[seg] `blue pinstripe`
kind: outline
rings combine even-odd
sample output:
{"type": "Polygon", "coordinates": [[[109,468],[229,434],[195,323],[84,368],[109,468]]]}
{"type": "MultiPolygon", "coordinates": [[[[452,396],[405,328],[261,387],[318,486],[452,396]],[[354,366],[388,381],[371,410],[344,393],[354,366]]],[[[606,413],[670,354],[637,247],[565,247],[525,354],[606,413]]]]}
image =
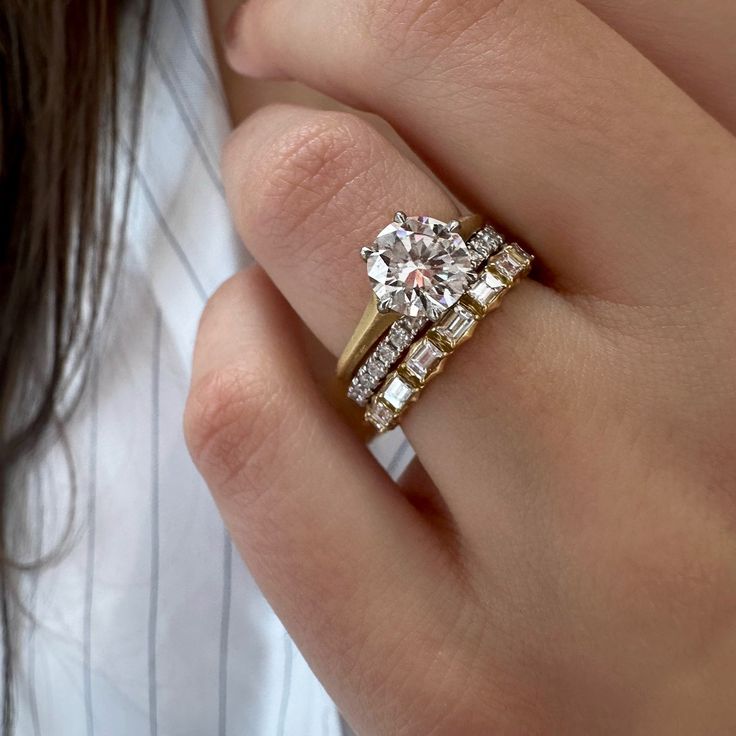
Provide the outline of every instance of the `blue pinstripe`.
{"type": "Polygon", "coordinates": [[[162,315],[158,307],[155,311],[153,330],[153,350],[152,391],[151,490],[151,569],[149,600],[148,641],[149,718],[151,736],[158,736],[157,676],[156,655],[158,613],[160,538],[159,534],[159,453],[160,407],[161,347],[162,315]]]}
{"type": "Polygon", "coordinates": [[[213,89],[217,90],[220,95],[224,105],[226,104],[224,96],[222,92],[218,74],[212,67],[202,53],[194,33],[191,26],[189,18],[186,13],[180,0],[170,0],[181,22],[189,46],[195,59],[205,75],[213,89]]]}
{"type": "Polygon", "coordinates": [[[192,141],[200,157],[210,179],[219,193],[224,197],[224,189],[217,169],[211,160],[196,128],[196,124],[189,115],[181,90],[176,86],[169,69],[163,61],[154,44],[150,45],[150,54],[153,61],[160,74],[165,86],[169,92],[178,114],[192,141]]]}

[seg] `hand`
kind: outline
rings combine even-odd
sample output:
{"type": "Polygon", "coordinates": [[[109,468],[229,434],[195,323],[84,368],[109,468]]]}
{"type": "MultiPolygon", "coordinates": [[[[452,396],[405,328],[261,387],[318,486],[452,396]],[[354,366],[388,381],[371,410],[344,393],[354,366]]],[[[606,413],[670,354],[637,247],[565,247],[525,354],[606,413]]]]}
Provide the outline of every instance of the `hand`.
{"type": "Polygon", "coordinates": [[[262,266],[232,278],[211,301],[201,325],[186,423],[189,445],[243,557],[315,671],[359,734],[724,734],[736,731],[736,451],[736,138],[736,59],[731,52],[736,6],[726,0],[707,0],[687,9],[662,0],[588,3],[600,17],[573,0],[249,0],[232,26],[229,59],[244,74],[295,78],[387,119],[459,198],[527,243],[537,256],[535,276],[515,289],[421,397],[402,423],[419,457],[399,483],[391,482],[318,389],[300,319],[334,357],[344,348],[370,293],[358,252],[397,209],[449,219],[458,213],[446,191],[357,117],[288,107],[270,107],[247,120],[233,136],[224,156],[225,182],[238,228],[262,266]],[[661,72],[620,35],[629,37],[670,76],[661,72]]]}

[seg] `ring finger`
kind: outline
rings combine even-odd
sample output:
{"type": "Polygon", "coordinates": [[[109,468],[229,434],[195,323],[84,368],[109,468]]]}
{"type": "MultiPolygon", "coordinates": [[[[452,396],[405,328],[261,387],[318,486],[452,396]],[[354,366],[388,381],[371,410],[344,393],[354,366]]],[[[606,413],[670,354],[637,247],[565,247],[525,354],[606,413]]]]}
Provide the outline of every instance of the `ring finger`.
{"type": "MultiPolygon", "coordinates": [[[[341,351],[367,302],[369,292],[364,265],[357,254],[360,245],[372,240],[396,208],[449,220],[457,214],[450,197],[363,121],[347,114],[316,112],[290,107],[271,107],[250,118],[233,137],[224,157],[225,181],[235,220],[244,241],[307,325],[335,356],[341,351]]],[[[479,456],[496,468],[498,481],[530,486],[530,470],[502,448],[514,448],[520,454],[550,452],[549,438],[541,442],[537,419],[551,413],[574,412],[576,404],[587,401],[579,370],[573,377],[564,369],[584,349],[580,365],[589,365],[593,350],[583,347],[592,336],[587,322],[562,296],[532,281],[519,287],[518,297],[482,325],[469,345],[452,361],[447,376],[431,385],[404,425],[420,458],[457,517],[476,518],[473,491],[453,478],[452,467],[477,465],[479,456]],[[488,421],[501,416],[494,444],[487,441],[488,421]],[[528,385],[556,387],[530,401],[528,385]],[[443,433],[444,456],[436,454],[438,429],[443,433]]],[[[478,504],[488,502],[479,491],[478,504]]]]}

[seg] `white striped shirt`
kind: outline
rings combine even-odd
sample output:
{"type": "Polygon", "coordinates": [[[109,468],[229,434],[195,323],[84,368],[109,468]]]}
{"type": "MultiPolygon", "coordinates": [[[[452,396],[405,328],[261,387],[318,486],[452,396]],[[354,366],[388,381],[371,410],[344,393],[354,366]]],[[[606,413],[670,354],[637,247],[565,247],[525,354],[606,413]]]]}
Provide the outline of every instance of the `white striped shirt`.
{"type": "MultiPolygon", "coordinates": [[[[186,452],[181,426],[197,323],[207,296],[249,259],[232,231],[218,172],[219,151],[229,128],[201,0],[158,0],[148,60],[140,145],[134,176],[129,225],[114,303],[93,358],[93,370],[80,406],[66,428],[74,478],[69,479],[69,458],[58,443],[32,469],[29,504],[38,550],[50,551],[62,534],[69,510],[71,486],[76,488],[74,528],[59,562],[26,579],[27,604],[37,623],[23,632],[19,689],[18,733],[22,736],[336,736],[342,732],[337,710],[268,606],[233,548],[210,496],[186,452]]],[[[391,463],[395,472],[408,461],[405,445],[391,463]]],[[[390,440],[383,455],[392,454],[390,440]]]]}

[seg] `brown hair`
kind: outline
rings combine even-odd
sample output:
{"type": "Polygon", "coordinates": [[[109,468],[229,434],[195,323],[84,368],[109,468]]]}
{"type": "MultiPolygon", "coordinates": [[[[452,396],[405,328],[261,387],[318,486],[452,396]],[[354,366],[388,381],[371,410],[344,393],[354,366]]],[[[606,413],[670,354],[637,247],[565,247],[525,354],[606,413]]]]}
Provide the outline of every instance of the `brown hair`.
{"type": "MultiPolygon", "coordinates": [[[[123,188],[125,201],[130,183],[118,179],[118,44],[122,7],[128,3],[104,0],[3,0],[0,10],[0,618],[3,641],[3,734],[12,730],[13,614],[17,574],[35,563],[19,564],[16,541],[21,517],[14,512],[22,505],[23,466],[51,427],[62,426],[64,410],[74,403],[68,388],[85,372],[85,354],[99,319],[103,280],[114,266],[118,234],[113,232],[113,201],[123,188]]],[[[140,22],[147,28],[149,2],[140,2],[140,22]]],[[[133,114],[128,116],[125,125],[135,120],[141,93],[133,94],[133,114]]],[[[141,33],[138,66],[143,66],[145,33],[141,33]]],[[[128,136],[135,141],[135,121],[128,136]]],[[[142,67],[134,78],[143,79],[142,67]]]]}

